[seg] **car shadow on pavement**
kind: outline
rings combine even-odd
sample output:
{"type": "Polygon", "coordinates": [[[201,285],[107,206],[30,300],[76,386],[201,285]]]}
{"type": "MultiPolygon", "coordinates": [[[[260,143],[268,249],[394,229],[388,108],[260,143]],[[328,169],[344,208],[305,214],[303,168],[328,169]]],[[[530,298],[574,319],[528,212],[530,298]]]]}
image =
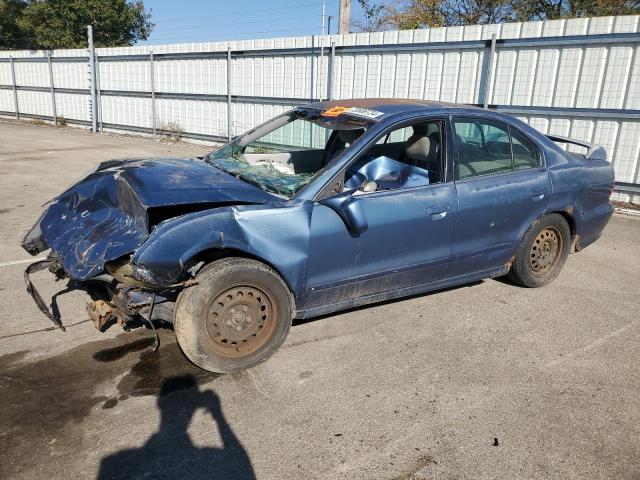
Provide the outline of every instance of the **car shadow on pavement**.
{"type": "Polygon", "coordinates": [[[171,479],[183,478],[216,480],[221,479],[248,480],[256,478],[249,456],[223,415],[219,399],[213,390],[199,390],[195,378],[189,375],[172,377],[165,380],[160,391],[157,402],[161,417],[159,430],[151,436],[142,447],[122,450],[106,457],[101,462],[97,480],[152,478],[171,479]],[[187,429],[194,413],[199,409],[203,409],[210,413],[217,426],[223,447],[199,447],[193,444],[187,429]]]}

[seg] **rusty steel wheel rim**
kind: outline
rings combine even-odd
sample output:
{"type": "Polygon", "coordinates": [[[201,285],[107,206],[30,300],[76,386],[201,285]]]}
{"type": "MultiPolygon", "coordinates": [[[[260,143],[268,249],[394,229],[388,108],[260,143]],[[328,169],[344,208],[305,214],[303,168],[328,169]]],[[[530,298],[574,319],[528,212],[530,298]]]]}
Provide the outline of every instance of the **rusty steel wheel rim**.
{"type": "Polygon", "coordinates": [[[559,260],[563,245],[563,241],[562,236],[558,230],[552,227],[548,227],[539,232],[534,241],[530,250],[529,263],[532,273],[536,276],[543,276],[553,271],[559,260]]]}
{"type": "Polygon", "coordinates": [[[266,343],[273,333],[275,325],[275,303],[271,296],[255,285],[239,285],[227,289],[221,293],[210,302],[207,313],[206,326],[209,335],[208,342],[213,350],[219,355],[231,358],[241,357],[255,352],[266,343]]]}

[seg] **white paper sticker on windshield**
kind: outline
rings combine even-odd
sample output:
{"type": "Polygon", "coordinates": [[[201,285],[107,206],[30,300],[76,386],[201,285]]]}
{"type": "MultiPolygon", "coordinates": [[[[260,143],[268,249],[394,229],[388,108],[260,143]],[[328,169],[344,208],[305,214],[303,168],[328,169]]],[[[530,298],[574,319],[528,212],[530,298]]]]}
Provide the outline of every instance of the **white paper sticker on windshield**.
{"type": "Polygon", "coordinates": [[[348,114],[352,115],[372,119],[374,119],[384,114],[383,112],[362,108],[357,107],[353,107],[348,109],[348,114]]]}

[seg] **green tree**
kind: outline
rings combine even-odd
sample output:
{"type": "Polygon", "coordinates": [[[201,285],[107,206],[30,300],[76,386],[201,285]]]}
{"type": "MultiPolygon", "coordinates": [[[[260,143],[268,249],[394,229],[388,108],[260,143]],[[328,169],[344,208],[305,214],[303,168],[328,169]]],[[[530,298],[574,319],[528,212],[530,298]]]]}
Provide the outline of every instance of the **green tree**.
{"type": "Polygon", "coordinates": [[[21,16],[28,2],[21,0],[0,0],[0,48],[16,49],[19,48],[27,48],[32,44],[28,34],[22,30],[18,24],[18,20],[21,16]]]}
{"type": "Polygon", "coordinates": [[[147,39],[153,26],[150,20],[150,12],[146,11],[142,1],[116,0],[30,0],[21,2],[14,0],[1,0],[4,9],[6,4],[15,8],[8,9],[16,14],[7,23],[11,24],[6,37],[0,32],[0,47],[48,49],[63,48],[84,48],[87,44],[87,25],[92,25],[94,30],[94,44],[99,47],[132,45],[138,41],[147,39]]]}
{"type": "Polygon", "coordinates": [[[456,0],[441,2],[441,8],[447,25],[467,25],[486,24],[503,23],[513,21],[517,18],[514,9],[514,4],[520,0],[456,0]]]}

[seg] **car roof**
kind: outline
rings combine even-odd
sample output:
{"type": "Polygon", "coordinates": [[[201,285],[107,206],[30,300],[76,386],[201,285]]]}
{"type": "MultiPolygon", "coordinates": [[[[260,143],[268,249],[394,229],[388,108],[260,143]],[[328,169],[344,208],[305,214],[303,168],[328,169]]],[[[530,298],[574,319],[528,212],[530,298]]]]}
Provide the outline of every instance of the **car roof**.
{"type": "Polygon", "coordinates": [[[387,98],[362,98],[358,99],[349,99],[333,100],[311,103],[304,107],[320,110],[328,110],[335,107],[354,107],[367,109],[377,111],[387,115],[422,110],[467,109],[476,112],[480,111],[487,112],[477,107],[468,105],[438,101],[411,99],[387,98]]]}

